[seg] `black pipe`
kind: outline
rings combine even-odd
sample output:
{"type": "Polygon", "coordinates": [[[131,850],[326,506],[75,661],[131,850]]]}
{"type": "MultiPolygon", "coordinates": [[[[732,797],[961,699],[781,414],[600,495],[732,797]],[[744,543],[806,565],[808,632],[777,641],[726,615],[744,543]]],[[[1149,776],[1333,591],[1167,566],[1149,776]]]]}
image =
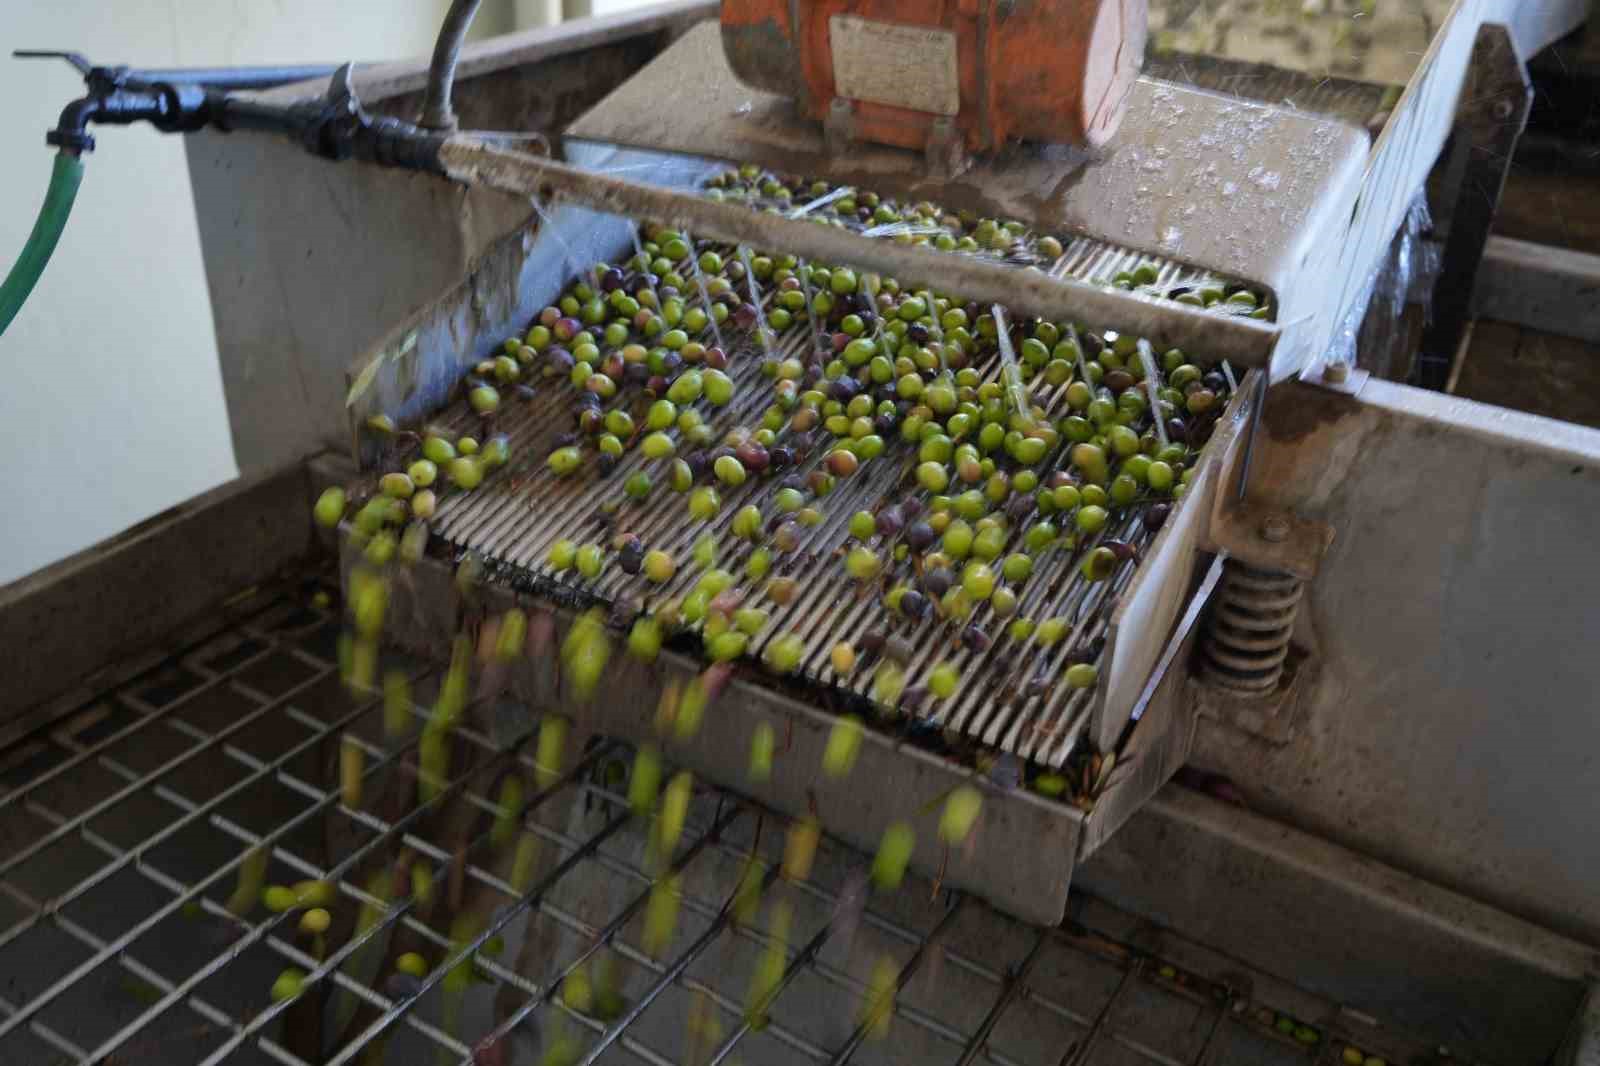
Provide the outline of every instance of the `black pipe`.
{"type": "Polygon", "coordinates": [[[267,89],[287,84],[328,77],[337,69],[337,65],[324,65],[154,69],[138,69],[129,71],[129,77],[144,82],[178,85],[195,85],[224,90],[267,89]]]}
{"type": "Polygon", "coordinates": [[[464,41],[481,0],[454,0],[442,24],[431,63],[420,123],[424,128],[446,130],[455,129],[456,121],[451,102],[456,67],[464,41]]]}

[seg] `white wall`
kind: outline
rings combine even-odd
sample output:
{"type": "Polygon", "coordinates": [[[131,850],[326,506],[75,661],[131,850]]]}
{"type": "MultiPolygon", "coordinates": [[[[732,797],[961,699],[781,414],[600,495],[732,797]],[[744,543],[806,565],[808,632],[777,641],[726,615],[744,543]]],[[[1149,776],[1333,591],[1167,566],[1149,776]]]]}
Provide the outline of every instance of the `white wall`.
{"type": "MultiPolygon", "coordinates": [[[[76,206],[59,247],[31,299],[0,340],[0,480],[6,496],[0,515],[0,583],[6,583],[96,542],[236,475],[216,361],[210,310],[181,143],[147,128],[94,128],[98,149],[90,154],[76,206]]],[[[0,0],[0,159],[0,271],[7,271],[32,226],[54,159],[42,140],[64,103],[81,94],[81,79],[64,63],[10,59],[13,48],[74,49],[99,62],[157,66],[381,60],[428,53],[447,0],[49,0],[0,0]]],[[[488,2],[478,28],[489,33],[510,27],[510,4],[488,2]]]]}

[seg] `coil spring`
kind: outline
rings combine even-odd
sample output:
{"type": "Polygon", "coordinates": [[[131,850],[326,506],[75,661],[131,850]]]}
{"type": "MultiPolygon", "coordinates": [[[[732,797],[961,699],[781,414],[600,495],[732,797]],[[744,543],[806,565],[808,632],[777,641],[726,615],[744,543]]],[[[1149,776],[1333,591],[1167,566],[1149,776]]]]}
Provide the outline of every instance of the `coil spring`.
{"type": "Polygon", "coordinates": [[[1303,586],[1300,580],[1288,574],[1253,568],[1229,558],[1202,649],[1203,657],[1202,674],[1208,681],[1242,695],[1265,696],[1274,692],[1284,669],[1303,586]]]}

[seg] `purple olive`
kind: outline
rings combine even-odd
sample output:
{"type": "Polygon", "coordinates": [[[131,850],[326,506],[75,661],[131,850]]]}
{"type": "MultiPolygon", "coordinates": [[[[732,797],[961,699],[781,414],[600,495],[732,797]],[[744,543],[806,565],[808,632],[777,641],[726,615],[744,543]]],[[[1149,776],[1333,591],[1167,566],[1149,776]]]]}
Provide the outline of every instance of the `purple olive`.
{"type": "Polygon", "coordinates": [[[937,538],[937,534],[928,522],[914,522],[907,528],[905,538],[907,543],[914,552],[925,552],[933,545],[937,538]]]}
{"type": "Polygon", "coordinates": [[[642,566],[644,551],[642,543],[637,536],[629,536],[625,541],[619,551],[617,558],[618,564],[625,573],[632,575],[638,574],[642,566]]]}
{"type": "Polygon", "coordinates": [[[609,293],[623,286],[625,278],[622,270],[614,266],[607,269],[602,275],[600,282],[602,290],[609,293]]]}
{"type": "Polygon", "coordinates": [[[980,654],[988,650],[992,642],[987,633],[981,628],[975,625],[970,625],[962,630],[960,637],[961,642],[964,647],[973,653],[980,654]]]}
{"type": "Polygon", "coordinates": [[[901,512],[898,507],[890,506],[879,511],[876,516],[876,529],[877,533],[887,538],[891,538],[898,534],[904,525],[904,520],[901,512]]]}
{"type": "Polygon", "coordinates": [[[735,455],[743,466],[749,471],[759,473],[766,470],[770,463],[770,455],[767,449],[759,443],[754,441],[747,441],[735,450],[735,455]]]}
{"type": "Polygon", "coordinates": [[[899,609],[904,616],[913,621],[920,621],[927,613],[931,605],[927,596],[913,589],[909,589],[902,593],[899,603],[899,609]]]}
{"type": "Polygon", "coordinates": [[[1102,542],[1102,546],[1113,552],[1119,562],[1126,562],[1135,558],[1136,550],[1132,544],[1120,539],[1109,539],[1102,542]]]}
{"type": "Polygon", "coordinates": [[[942,598],[954,583],[954,576],[950,570],[942,567],[937,567],[924,573],[922,580],[923,587],[927,594],[935,599],[942,598]]]}
{"type": "Polygon", "coordinates": [[[779,446],[771,449],[768,454],[770,466],[774,469],[786,469],[794,464],[794,453],[789,447],[779,446]]]}

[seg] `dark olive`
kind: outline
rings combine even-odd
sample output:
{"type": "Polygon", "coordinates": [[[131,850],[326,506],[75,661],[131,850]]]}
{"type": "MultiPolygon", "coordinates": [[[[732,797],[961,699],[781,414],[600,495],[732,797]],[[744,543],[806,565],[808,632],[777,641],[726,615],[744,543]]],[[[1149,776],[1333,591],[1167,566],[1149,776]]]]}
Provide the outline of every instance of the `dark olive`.
{"type": "Polygon", "coordinates": [[[770,454],[766,448],[757,442],[753,441],[747,441],[737,448],[734,453],[742,465],[750,472],[759,473],[767,469],[770,462],[770,454]]]}
{"type": "Polygon", "coordinates": [[[919,521],[911,524],[906,530],[906,541],[913,551],[923,552],[929,549],[937,539],[937,534],[929,523],[919,521]]]}
{"type": "Polygon", "coordinates": [[[987,633],[981,628],[975,625],[970,625],[962,630],[960,638],[962,645],[973,653],[981,653],[988,650],[992,642],[987,633]]]}
{"type": "Polygon", "coordinates": [[[1013,493],[1005,505],[1005,514],[1010,521],[1020,524],[1032,513],[1036,505],[1035,496],[1025,493],[1013,493]]]}
{"type": "Polygon", "coordinates": [[[920,621],[927,613],[930,607],[930,602],[927,596],[913,589],[905,591],[901,596],[899,603],[899,608],[903,615],[913,621],[920,621]]]}
{"type": "Polygon", "coordinates": [[[1136,554],[1136,548],[1126,541],[1115,539],[1108,539],[1102,542],[1102,546],[1112,551],[1120,562],[1125,562],[1134,558],[1136,554]]]}
{"type": "Polygon", "coordinates": [[[935,599],[942,598],[954,583],[954,576],[950,570],[942,567],[937,567],[924,573],[922,580],[923,587],[927,594],[935,599]]]}
{"type": "Polygon", "coordinates": [[[1170,512],[1170,505],[1163,503],[1155,503],[1146,508],[1143,515],[1143,522],[1146,528],[1152,531],[1159,531],[1165,523],[1170,512]]]}

